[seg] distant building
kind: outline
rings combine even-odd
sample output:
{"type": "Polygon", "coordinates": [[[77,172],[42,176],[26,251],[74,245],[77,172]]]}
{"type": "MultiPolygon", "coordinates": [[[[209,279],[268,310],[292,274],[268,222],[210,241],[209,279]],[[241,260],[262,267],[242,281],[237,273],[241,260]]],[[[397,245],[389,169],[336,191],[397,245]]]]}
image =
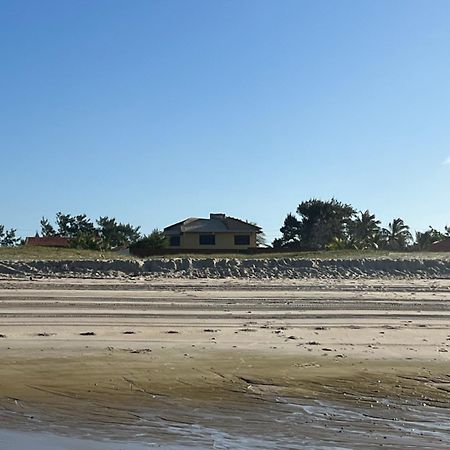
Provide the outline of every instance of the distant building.
{"type": "Polygon", "coordinates": [[[257,247],[257,234],[262,232],[261,228],[245,221],[227,216],[221,213],[217,214],[211,213],[209,219],[201,218],[190,218],[167,227],[164,229],[164,233],[168,240],[168,249],[193,250],[244,250],[257,247]]]}
{"type": "Polygon", "coordinates": [[[450,238],[446,238],[434,243],[430,245],[430,251],[441,252],[450,252],[450,238]]]}
{"type": "Polygon", "coordinates": [[[54,236],[44,237],[39,237],[27,237],[25,241],[25,246],[33,246],[56,247],[62,247],[62,248],[70,246],[70,238],[54,236]]]}

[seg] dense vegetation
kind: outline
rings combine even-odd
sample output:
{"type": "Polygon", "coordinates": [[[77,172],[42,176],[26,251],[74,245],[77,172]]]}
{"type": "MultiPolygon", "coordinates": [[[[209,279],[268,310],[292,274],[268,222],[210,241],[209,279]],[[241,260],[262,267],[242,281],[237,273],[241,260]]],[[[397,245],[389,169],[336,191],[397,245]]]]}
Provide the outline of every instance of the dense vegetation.
{"type": "Polygon", "coordinates": [[[104,217],[100,217],[95,223],[84,214],[74,216],[58,212],[55,219],[56,225],[52,225],[49,220],[43,217],[40,222],[41,230],[40,235],[44,237],[54,237],[52,236],[66,237],[70,239],[70,245],[75,248],[97,250],[108,250],[123,247],[127,247],[141,238],[140,227],[135,227],[131,225],[117,222],[115,218],[104,217]]]}
{"type": "Polygon", "coordinates": [[[297,208],[296,214],[288,213],[280,230],[283,236],[273,241],[273,247],[280,248],[296,249],[302,251],[333,250],[351,249],[360,250],[379,250],[404,251],[410,249],[425,250],[429,248],[431,244],[450,236],[450,228],[446,226],[445,231],[441,232],[432,228],[424,232],[417,232],[414,239],[408,227],[401,218],[394,219],[388,224],[387,228],[383,228],[380,221],[369,211],[356,211],[351,205],[342,203],[333,198],[328,201],[313,199],[300,203],[297,208]]]}
{"type": "MultiPolygon", "coordinates": [[[[123,248],[138,248],[156,252],[166,246],[166,240],[162,232],[156,229],[151,232],[148,236],[141,234],[139,225],[136,227],[130,224],[118,222],[115,218],[101,217],[94,222],[86,214],[74,215],[57,212],[53,225],[45,216],[40,220],[40,231],[36,235],[42,237],[62,237],[69,238],[70,246],[75,249],[95,250],[106,251],[123,248]]],[[[0,247],[13,247],[24,241],[16,235],[16,229],[5,230],[4,226],[0,225],[0,247]]]]}
{"type": "MultiPolygon", "coordinates": [[[[304,252],[308,251],[365,250],[385,250],[389,251],[428,250],[432,244],[450,236],[450,226],[441,231],[431,228],[423,232],[417,232],[413,238],[408,226],[399,218],[395,218],[384,228],[374,214],[369,211],[358,211],[349,204],[342,203],[333,198],[327,201],[312,199],[299,203],[295,214],[288,213],[280,230],[282,236],[274,240],[272,246],[282,251],[286,249],[304,252]]],[[[140,228],[127,223],[118,222],[115,218],[103,217],[93,221],[84,214],[74,215],[57,212],[54,223],[43,217],[40,222],[40,232],[36,235],[46,237],[58,236],[69,238],[71,247],[75,249],[97,250],[106,251],[128,247],[137,254],[142,253],[156,253],[167,245],[166,238],[160,230],[155,229],[148,235],[141,234],[140,228]]],[[[14,247],[22,242],[15,229],[7,229],[0,224],[0,247],[14,247]]],[[[258,245],[265,245],[263,233],[258,236],[258,245]]]]}
{"type": "Polygon", "coordinates": [[[129,248],[132,254],[141,255],[148,255],[156,253],[167,245],[166,238],[163,232],[155,228],[148,236],[145,236],[138,240],[132,243],[129,248]]]}
{"type": "Polygon", "coordinates": [[[0,224],[0,247],[11,247],[17,245],[20,241],[20,237],[19,239],[16,235],[16,229],[12,229],[6,230],[4,226],[0,224]]]}

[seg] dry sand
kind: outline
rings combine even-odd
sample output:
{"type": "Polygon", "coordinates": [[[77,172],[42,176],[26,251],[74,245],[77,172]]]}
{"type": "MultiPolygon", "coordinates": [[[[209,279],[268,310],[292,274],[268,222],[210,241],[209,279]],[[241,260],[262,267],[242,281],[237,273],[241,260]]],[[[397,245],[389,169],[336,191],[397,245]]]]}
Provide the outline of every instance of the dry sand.
{"type": "Polygon", "coordinates": [[[0,414],[4,426],[37,429],[56,423],[62,427],[75,424],[80,429],[110,424],[109,436],[123,436],[123,427],[143,420],[141,411],[150,408],[154,411],[153,419],[173,424],[186,422],[186,403],[191,410],[216,406],[238,409],[244,402],[257,410],[262,402],[280,398],[319,400],[369,406],[387,398],[400,404],[414,402],[432,407],[450,406],[450,280],[240,280],[236,279],[206,280],[161,279],[149,280],[129,278],[117,281],[81,279],[0,280],[0,351],[2,356],[0,370],[0,414]]]}

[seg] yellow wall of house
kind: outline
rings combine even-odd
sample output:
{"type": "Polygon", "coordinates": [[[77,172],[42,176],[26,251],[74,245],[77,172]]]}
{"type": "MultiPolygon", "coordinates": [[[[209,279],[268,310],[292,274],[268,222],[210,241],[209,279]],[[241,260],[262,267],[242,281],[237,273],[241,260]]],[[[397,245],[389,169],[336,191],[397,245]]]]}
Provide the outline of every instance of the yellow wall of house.
{"type": "MultiPolygon", "coordinates": [[[[169,248],[190,249],[203,249],[207,250],[211,249],[224,250],[242,249],[253,248],[257,246],[256,241],[256,232],[246,233],[232,233],[213,233],[215,236],[215,245],[199,245],[199,233],[185,233],[181,235],[180,246],[169,246],[169,248]],[[235,235],[250,235],[250,245],[234,245],[234,239],[235,235]]],[[[204,234],[208,233],[200,233],[204,234]]]]}

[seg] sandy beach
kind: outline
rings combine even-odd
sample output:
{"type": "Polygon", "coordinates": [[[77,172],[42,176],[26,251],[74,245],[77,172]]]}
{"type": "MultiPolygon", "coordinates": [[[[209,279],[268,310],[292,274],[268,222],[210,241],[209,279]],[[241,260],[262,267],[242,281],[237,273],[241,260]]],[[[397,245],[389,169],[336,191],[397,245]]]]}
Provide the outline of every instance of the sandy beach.
{"type": "Polygon", "coordinates": [[[133,278],[110,279],[10,278],[0,279],[0,350],[3,360],[0,369],[0,413],[2,428],[10,430],[45,431],[85,438],[108,439],[165,445],[188,445],[209,448],[213,442],[222,442],[222,448],[303,448],[369,448],[389,444],[394,448],[419,445],[444,449],[450,445],[449,433],[430,427],[422,431],[419,418],[430,413],[429,423],[440,414],[439,423],[450,423],[446,410],[450,405],[450,279],[269,280],[233,279],[153,279],[133,278]],[[372,416],[359,420],[350,415],[372,410],[372,416]],[[411,414],[419,425],[399,428],[399,424],[412,421],[411,414]],[[347,412],[340,417],[336,411],[344,407],[347,412]],[[320,422],[324,414],[330,415],[327,423],[320,422]]]}

